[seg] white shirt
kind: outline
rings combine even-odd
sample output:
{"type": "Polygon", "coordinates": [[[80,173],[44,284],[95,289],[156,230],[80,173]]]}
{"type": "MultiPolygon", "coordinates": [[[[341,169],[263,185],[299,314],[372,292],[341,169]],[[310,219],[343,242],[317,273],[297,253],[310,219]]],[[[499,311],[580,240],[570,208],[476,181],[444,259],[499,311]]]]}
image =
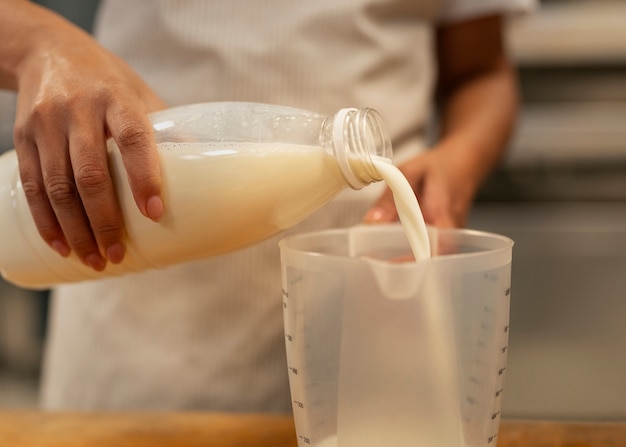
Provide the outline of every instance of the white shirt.
{"type": "MultiPolygon", "coordinates": [[[[223,100],[241,100],[283,104],[332,115],[342,107],[373,107],[381,113],[393,142],[395,160],[403,159],[424,147],[424,136],[430,114],[431,96],[436,75],[433,57],[433,23],[495,12],[515,12],[530,8],[534,0],[406,0],[275,0],[267,3],[242,0],[192,0],[172,2],[165,0],[105,0],[99,12],[96,31],[99,41],[129,62],[170,105],[223,100]]],[[[283,338],[279,252],[277,242],[285,233],[255,246],[212,259],[119,278],[60,287],[55,291],[44,367],[43,406],[49,409],[205,409],[227,411],[291,411],[283,338]]],[[[344,194],[289,233],[357,224],[380,189],[370,188],[344,194]]]]}

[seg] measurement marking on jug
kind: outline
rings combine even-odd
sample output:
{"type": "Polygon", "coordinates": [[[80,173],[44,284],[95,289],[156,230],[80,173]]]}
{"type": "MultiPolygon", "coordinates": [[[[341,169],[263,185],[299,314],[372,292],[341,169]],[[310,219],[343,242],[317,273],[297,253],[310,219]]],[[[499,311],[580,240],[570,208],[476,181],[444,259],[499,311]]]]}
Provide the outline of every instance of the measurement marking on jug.
{"type": "Polygon", "coordinates": [[[304,403],[300,401],[296,400],[294,400],[294,405],[298,408],[303,409],[304,407],[304,403]]]}
{"type": "Polygon", "coordinates": [[[495,396],[496,398],[500,396],[503,392],[503,388],[500,388],[500,389],[496,391],[495,396]]]}
{"type": "Polygon", "coordinates": [[[482,382],[475,376],[470,376],[469,378],[469,382],[475,384],[481,384],[482,382]]]}
{"type": "Polygon", "coordinates": [[[294,375],[298,375],[298,369],[290,366],[289,369],[294,375]]]}
{"type": "Polygon", "coordinates": [[[290,269],[289,275],[288,275],[290,278],[289,282],[286,284],[291,285],[297,284],[303,281],[304,277],[304,275],[300,274],[294,275],[295,272],[290,269]]]}
{"type": "Polygon", "coordinates": [[[309,444],[311,443],[310,439],[307,437],[299,435],[299,439],[301,439],[304,443],[309,444]]]}
{"type": "Polygon", "coordinates": [[[488,437],[487,440],[489,444],[495,441],[495,440],[497,436],[496,434],[493,435],[488,437]]]}
{"type": "Polygon", "coordinates": [[[503,375],[506,369],[506,367],[502,367],[504,368],[500,368],[498,371],[498,375],[503,375]]]}
{"type": "Polygon", "coordinates": [[[508,346],[504,346],[501,350],[501,351],[503,354],[507,352],[508,346]]]}
{"type": "Polygon", "coordinates": [[[507,288],[505,292],[505,296],[509,296],[511,292],[511,288],[509,288],[511,287],[507,288]]]}
{"type": "Polygon", "coordinates": [[[497,412],[492,414],[491,419],[494,420],[499,417],[499,415],[502,413],[499,411],[497,412]]]}
{"type": "Polygon", "coordinates": [[[494,282],[498,281],[499,277],[497,274],[492,274],[487,272],[483,274],[483,278],[484,278],[493,282],[494,282]]]}
{"type": "Polygon", "coordinates": [[[289,334],[285,334],[285,337],[287,341],[292,342],[293,340],[293,336],[289,334]]]}
{"type": "Polygon", "coordinates": [[[288,306],[287,302],[289,297],[289,294],[286,289],[282,289],[282,298],[283,296],[282,304],[284,309],[286,309],[288,306]]]}

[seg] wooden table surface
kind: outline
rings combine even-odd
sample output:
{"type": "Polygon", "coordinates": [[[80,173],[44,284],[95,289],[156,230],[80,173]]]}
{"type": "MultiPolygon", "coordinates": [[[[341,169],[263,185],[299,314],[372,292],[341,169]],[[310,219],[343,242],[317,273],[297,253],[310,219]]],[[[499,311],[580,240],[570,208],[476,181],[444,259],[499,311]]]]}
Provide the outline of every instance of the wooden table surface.
{"type": "MultiPolygon", "coordinates": [[[[296,438],[292,418],[284,416],[207,413],[80,413],[32,412],[0,412],[0,447],[9,447],[181,447],[297,447],[296,438]]],[[[626,423],[587,423],[536,421],[513,421],[507,420],[502,422],[497,447],[626,447],[626,423]]]]}

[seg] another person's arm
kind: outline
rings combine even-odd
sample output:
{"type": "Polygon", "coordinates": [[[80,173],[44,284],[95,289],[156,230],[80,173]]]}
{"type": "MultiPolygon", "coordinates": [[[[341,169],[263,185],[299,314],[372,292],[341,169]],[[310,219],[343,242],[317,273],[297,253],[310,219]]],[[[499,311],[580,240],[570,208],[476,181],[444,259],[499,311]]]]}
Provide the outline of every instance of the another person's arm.
{"type": "MultiPolygon", "coordinates": [[[[399,166],[411,184],[417,196],[426,222],[439,227],[460,227],[465,225],[472,203],[479,188],[489,174],[501,160],[514,125],[518,103],[517,83],[515,73],[507,57],[503,40],[503,19],[499,14],[441,26],[437,31],[437,53],[439,68],[438,97],[441,112],[439,119],[441,133],[438,141],[434,147],[399,166]]],[[[364,218],[369,223],[396,221],[397,217],[391,193],[387,191],[364,218]]]]}
{"type": "Polygon", "coordinates": [[[112,136],[119,146],[137,206],[146,217],[159,221],[163,212],[159,159],[147,113],[165,107],[162,102],[128,65],[99,45],[85,32],[51,11],[25,0],[0,0],[0,88],[18,90],[18,98],[14,141],[22,184],[36,225],[42,238],[64,257],[74,251],[83,262],[96,270],[104,269],[107,261],[120,263],[125,253],[123,219],[108,168],[105,141],[112,136]]]}

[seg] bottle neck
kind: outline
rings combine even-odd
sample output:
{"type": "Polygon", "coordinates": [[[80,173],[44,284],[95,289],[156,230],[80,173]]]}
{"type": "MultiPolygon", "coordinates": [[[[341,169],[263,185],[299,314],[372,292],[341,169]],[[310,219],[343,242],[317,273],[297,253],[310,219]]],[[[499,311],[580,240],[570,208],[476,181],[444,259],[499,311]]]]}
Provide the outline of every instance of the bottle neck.
{"type": "Polygon", "coordinates": [[[383,180],[374,163],[374,159],[391,162],[392,152],[390,140],[385,130],[381,117],[376,110],[369,108],[360,109],[346,108],[338,111],[332,119],[327,121],[327,127],[325,139],[329,142],[347,184],[352,188],[358,190],[371,183],[383,180]]]}

